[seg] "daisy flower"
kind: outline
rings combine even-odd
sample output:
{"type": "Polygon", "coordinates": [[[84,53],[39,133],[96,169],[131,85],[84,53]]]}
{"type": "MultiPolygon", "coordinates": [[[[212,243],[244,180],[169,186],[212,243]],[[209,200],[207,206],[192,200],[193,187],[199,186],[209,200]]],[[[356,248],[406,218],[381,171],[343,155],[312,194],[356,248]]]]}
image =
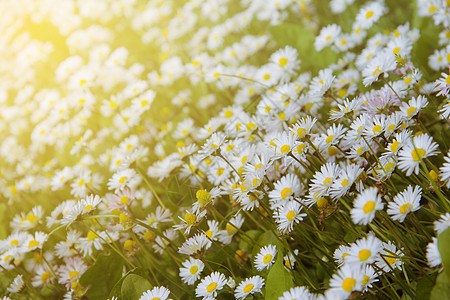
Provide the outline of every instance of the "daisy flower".
{"type": "Polygon", "coordinates": [[[109,190],[115,190],[117,193],[119,190],[123,190],[126,188],[135,189],[138,184],[140,183],[141,179],[140,175],[136,173],[137,172],[132,169],[125,169],[115,173],[109,180],[107,185],[109,190]]]}
{"type": "Polygon", "coordinates": [[[344,245],[340,245],[334,252],[333,257],[335,261],[338,265],[338,267],[340,267],[345,263],[346,257],[348,257],[351,247],[344,245]]]}
{"type": "Polygon", "coordinates": [[[224,244],[230,244],[232,240],[232,237],[237,233],[239,228],[241,228],[241,227],[244,222],[244,216],[243,218],[241,214],[238,214],[238,215],[230,219],[230,220],[226,226],[225,225],[225,230],[220,230],[218,234],[218,240],[224,244]]]}
{"type": "Polygon", "coordinates": [[[220,146],[225,142],[225,136],[223,133],[219,132],[220,133],[213,133],[211,136],[201,148],[198,153],[200,154],[202,159],[207,158],[211,156],[218,155],[220,150],[220,146]]]}
{"type": "Polygon", "coordinates": [[[325,294],[325,299],[345,299],[354,291],[362,291],[362,282],[364,279],[364,275],[363,270],[359,267],[351,266],[347,265],[343,265],[340,269],[339,267],[337,274],[334,274],[330,280],[330,288],[325,294]]]}
{"type": "Polygon", "coordinates": [[[432,240],[427,246],[426,256],[428,261],[428,265],[431,267],[435,267],[441,264],[442,263],[442,259],[438,248],[438,239],[435,237],[433,237],[432,240]]]}
{"type": "Polygon", "coordinates": [[[435,221],[434,224],[434,229],[438,235],[445,231],[446,229],[450,227],[450,213],[447,213],[440,216],[439,220],[435,221]]]}
{"type": "Polygon", "coordinates": [[[330,46],[334,43],[336,38],[340,35],[341,31],[342,30],[340,26],[335,24],[331,24],[321,29],[320,33],[319,34],[316,38],[314,44],[315,47],[317,51],[321,51],[324,47],[330,46]]]}
{"type": "Polygon", "coordinates": [[[416,98],[414,97],[406,103],[403,103],[401,107],[400,106],[401,114],[404,120],[409,120],[411,119],[419,113],[422,109],[428,105],[428,99],[426,98],[421,95],[416,98]]]}
{"type": "Polygon", "coordinates": [[[310,185],[308,197],[310,200],[305,204],[311,205],[324,196],[328,196],[329,189],[333,184],[340,172],[340,167],[334,163],[329,162],[329,163],[322,165],[320,171],[318,171],[314,174],[314,178],[312,180],[312,184],[310,185]]]}
{"type": "Polygon", "coordinates": [[[179,253],[183,254],[190,255],[194,254],[203,250],[207,250],[211,247],[212,243],[207,237],[205,234],[197,234],[185,241],[179,248],[179,253]]]}
{"type": "Polygon", "coordinates": [[[317,121],[317,119],[309,116],[306,116],[298,121],[293,125],[289,128],[292,134],[296,134],[298,138],[302,139],[306,137],[310,134],[312,128],[317,121]]]}
{"type": "Polygon", "coordinates": [[[349,256],[348,256],[347,261],[349,264],[362,265],[360,266],[373,263],[379,256],[379,254],[383,247],[382,241],[377,238],[374,234],[369,234],[367,237],[356,241],[355,243],[350,246],[349,256]]]}
{"type": "Polygon", "coordinates": [[[208,300],[216,298],[217,294],[217,291],[222,289],[225,285],[227,282],[225,275],[218,272],[214,272],[209,275],[202,279],[202,280],[198,285],[195,290],[197,298],[198,297],[203,297],[204,300],[208,300]]]}
{"type": "Polygon", "coordinates": [[[300,203],[294,201],[290,201],[281,205],[274,213],[274,220],[278,223],[277,228],[283,235],[292,231],[295,224],[303,220],[303,217],[306,217],[307,214],[303,213],[300,213],[302,208],[300,203]]]}
{"type": "Polygon", "coordinates": [[[445,162],[439,170],[440,170],[440,177],[442,181],[446,182],[447,189],[448,188],[450,188],[450,151],[444,158],[445,162]]]}
{"type": "Polygon", "coordinates": [[[366,189],[359,194],[354,201],[353,209],[350,211],[352,220],[355,224],[366,225],[372,221],[375,216],[376,210],[382,210],[384,206],[382,202],[381,195],[378,194],[378,189],[375,187],[371,187],[366,189]]]}
{"type": "Polygon", "coordinates": [[[279,300],[302,300],[311,299],[313,296],[309,291],[308,289],[302,286],[292,287],[289,291],[285,291],[282,296],[277,299],[279,300]]]}
{"type": "Polygon", "coordinates": [[[371,85],[374,82],[378,80],[379,76],[383,74],[383,75],[388,74],[386,73],[395,69],[397,65],[395,58],[395,56],[389,53],[380,53],[368,63],[366,67],[363,69],[362,74],[364,78],[363,81],[364,85],[367,86],[371,85]]]}
{"type": "Polygon", "coordinates": [[[260,293],[261,293],[261,289],[264,285],[264,279],[257,275],[252,277],[251,277],[244,280],[240,282],[240,283],[236,288],[234,293],[237,300],[238,299],[245,299],[249,294],[260,293]]]}
{"type": "Polygon", "coordinates": [[[342,170],[339,176],[330,188],[330,196],[335,200],[340,198],[346,194],[349,191],[353,184],[361,174],[363,171],[363,169],[354,164],[348,164],[342,170]]]}
{"type": "Polygon", "coordinates": [[[402,262],[401,257],[405,256],[404,255],[401,250],[397,250],[395,245],[393,245],[389,240],[388,243],[383,243],[383,249],[380,253],[380,255],[375,262],[377,266],[385,272],[389,272],[394,269],[397,269],[402,270],[402,262]]]}
{"type": "Polygon", "coordinates": [[[296,175],[292,174],[288,174],[283,177],[274,184],[274,190],[270,191],[268,195],[272,210],[277,208],[280,207],[288,201],[292,200],[302,194],[303,190],[303,187],[299,179],[296,175]]]}
{"type": "Polygon", "coordinates": [[[17,275],[7,289],[8,292],[13,293],[20,293],[21,290],[25,287],[25,283],[23,280],[23,275],[19,274],[21,275],[17,275]]]}
{"type": "Polygon", "coordinates": [[[176,230],[184,230],[184,234],[189,234],[191,228],[196,225],[200,223],[202,219],[206,214],[206,210],[200,211],[194,211],[186,210],[186,211],[183,218],[182,217],[178,217],[182,222],[183,223],[179,225],[175,225],[172,227],[176,230]]]}
{"type": "Polygon", "coordinates": [[[417,175],[419,174],[419,170],[420,162],[425,158],[436,155],[437,153],[438,144],[434,142],[432,137],[431,137],[426,134],[423,134],[416,136],[404,146],[402,150],[399,151],[399,161],[398,165],[401,171],[406,172],[406,176],[410,176],[413,172],[417,175]]]}
{"type": "Polygon", "coordinates": [[[417,211],[420,207],[421,194],[422,190],[418,185],[413,188],[410,184],[406,189],[395,196],[392,202],[389,203],[388,206],[387,214],[391,216],[392,219],[396,221],[403,222],[408,214],[412,212],[417,211]]]}
{"type": "Polygon", "coordinates": [[[180,270],[179,274],[183,282],[189,285],[191,285],[195,283],[200,277],[202,271],[203,271],[204,267],[204,263],[200,260],[190,257],[190,258],[182,263],[183,267],[180,270]]]}
{"type": "Polygon", "coordinates": [[[450,75],[445,73],[441,73],[442,77],[436,80],[436,82],[435,82],[437,85],[434,90],[436,92],[440,91],[439,92],[436,96],[441,96],[439,95],[447,96],[449,92],[450,88],[450,75]]]}
{"type": "Polygon", "coordinates": [[[355,23],[362,29],[367,29],[371,27],[384,13],[386,9],[382,2],[377,1],[373,1],[368,4],[361,9],[358,14],[357,14],[355,23]]]}
{"type": "Polygon", "coordinates": [[[148,290],[142,294],[142,296],[138,299],[141,300],[151,300],[156,299],[161,300],[165,300],[169,297],[170,291],[166,287],[162,286],[160,287],[155,287],[151,290],[148,290]]]}
{"type": "Polygon", "coordinates": [[[255,265],[255,268],[259,271],[261,271],[266,268],[269,269],[271,265],[275,262],[275,257],[277,253],[277,251],[276,246],[270,244],[261,248],[259,252],[256,256],[254,261],[255,265]]]}
{"type": "Polygon", "coordinates": [[[286,46],[286,47],[278,50],[274,53],[271,56],[269,60],[271,62],[279,67],[289,74],[295,73],[295,71],[299,68],[300,62],[300,60],[296,57],[298,57],[298,53],[296,49],[290,46],[286,46]]]}

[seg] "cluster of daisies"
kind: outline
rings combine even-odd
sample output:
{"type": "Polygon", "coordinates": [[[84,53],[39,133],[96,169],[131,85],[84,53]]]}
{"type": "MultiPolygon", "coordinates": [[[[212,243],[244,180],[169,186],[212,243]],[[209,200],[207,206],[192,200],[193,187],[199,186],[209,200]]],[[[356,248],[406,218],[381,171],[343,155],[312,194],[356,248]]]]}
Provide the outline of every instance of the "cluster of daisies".
{"type": "Polygon", "coordinates": [[[3,33],[0,44],[0,132],[4,137],[0,146],[0,219],[0,292],[5,299],[38,298],[92,299],[97,297],[121,300],[127,292],[130,277],[140,284],[140,300],[157,299],[345,299],[367,294],[389,298],[416,297],[419,279],[434,284],[443,266],[438,244],[439,236],[450,227],[450,75],[450,18],[448,1],[417,0],[414,19],[392,20],[390,13],[405,9],[381,0],[367,1],[358,6],[351,0],[210,0],[172,1],[104,0],[8,0],[0,3],[0,27],[3,33]],[[323,68],[308,61],[326,52],[337,59],[323,68]],[[291,30],[315,35],[309,48],[289,34],[291,30]]]}

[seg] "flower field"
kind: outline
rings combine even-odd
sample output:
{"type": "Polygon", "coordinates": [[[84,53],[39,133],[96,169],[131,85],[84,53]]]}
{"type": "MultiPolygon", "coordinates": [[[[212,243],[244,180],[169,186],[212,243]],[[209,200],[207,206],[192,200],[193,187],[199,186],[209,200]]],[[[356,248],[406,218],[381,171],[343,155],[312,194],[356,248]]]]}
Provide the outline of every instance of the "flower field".
{"type": "Polygon", "coordinates": [[[114,299],[118,300],[211,299],[435,299],[450,299],[450,28],[450,1],[446,0],[189,0],[2,0],[0,8],[0,299],[114,299]]]}

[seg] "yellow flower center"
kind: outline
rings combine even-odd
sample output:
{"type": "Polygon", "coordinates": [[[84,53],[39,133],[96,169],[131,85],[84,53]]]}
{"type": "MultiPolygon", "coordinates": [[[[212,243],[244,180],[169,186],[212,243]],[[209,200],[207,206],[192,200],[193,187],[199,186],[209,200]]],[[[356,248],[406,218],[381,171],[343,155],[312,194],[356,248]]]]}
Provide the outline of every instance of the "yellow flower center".
{"type": "Polygon", "coordinates": [[[211,282],[206,288],[206,289],[208,292],[209,293],[210,293],[216,289],[217,287],[217,283],[213,282],[211,282]]]}
{"type": "Polygon", "coordinates": [[[390,265],[394,264],[396,260],[396,258],[392,256],[389,256],[385,257],[386,262],[390,265]]]}
{"type": "Polygon", "coordinates": [[[38,246],[39,244],[39,242],[35,240],[33,240],[29,242],[28,248],[32,248],[38,246]]]}
{"type": "Polygon", "coordinates": [[[368,201],[363,207],[364,214],[365,212],[366,214],[372,212],[375,208],[375,203],[372,201],[368,201]]]}
{"type": "Polygon", "coordinates": [[[10,243],[11,247],[12,247],[19,244],[18,240],[14,239],[16,240],[12,240],[10,243]]]}
{"type": "Polygon", "coordinates": [[[250,283],[246,285],[243,290],[244,293],[248,293],[252,291],[254,287],[254,285],[250,283]]]}
{"type": "Polygon", "coordinates": [[[263,77],[264,80],[269,80],[270,78],[270,74],[265,74],[263,77]]]}
{"type": "Polygon", "coordinates": [[[78,275],[80,273],[77,271],[69,271],[69,275],[70,279],[72,279],[78,275]]]}
{"type": "Polygon", "coordinates": [[[280,66],[283,67],[287,64],[288,60],[287,59],[283,57],[284,58],[280,58],[279,61],[280,66]]]}
{"type": "Polygon", "coordinates": [[[292,195],[292,189],[287,187],[285,188],[281,191],[281,196],[283,200],[292,195]]]}
{"type": "Polygon", "coordinates": [[[400,146],[401,144],[400,142],[396,141],[394,141],[390,147],[390,149],[392,152],[396,152],[400,146]]]}
{"type": "Polygon", "coordinates": [[[401,206],[400,206],[399,210],[401,214],[407,214],[411,210],[413,206],[411,204],[407,203],[405,204],[404,204],[401,206]]]}
{"type": "Polygon", "coordinates": [[[326,138],[326,143],[331,143],[334,137],[334,135],[331,135],[326,138]]]}
{"type": "Polygon", "coordinates": [[[127,205],[128,203],[129,198],[125,196],[122,196],[120,199],[120,203],[127,205]]]}
{"type": "Polygon", "coordinates": [[[286,214],[286,218],[290,221],[292,221],[295,216],[295,212],[292,210],[291,210],[286,214]]]}
{"type": "Polygon", "coordinates": [[[233,235],[237,232],[237,228],[234,226],[230,224],[227,224],[226,227],[227,232],[229,236],[233,235]]]}
{"type": "Polygon", "coordinates": [[[89,231],[87,235],[88,241],[92,241],[96,239],[97,238],[97,234],[91,231],[89,231]]]}
{"type": "Polygon", "coordinates": [[[291,147],[288,145],[283,145],[280,150],[282,154],[284,154],[288,152],[289,152],[291,147]]]}
{"type": "Polygon", "coordinates": [[[218,168],[216,174],[219,176],[223,174],[224,172],[224,168],[218,168]]]}
{"type": "Polygon", "coordinates": [[[194,265],[189,269],[191,270],[189,270],[191,274],[196,274],[198,270],[198,266],[194,265]]]}
{"type": "Polygon", "coordinates": [[[373,134],[376,134],[374,135],[381,133],[381,126],[379,125],[375,125],[373,129],[373,134]]]}
{"type": "Polygon", "coordinates": [[[195,214],[186,213],[184,217],[185,220],[188,225],[194,225],[196,221],[197,217],[195,214]]]}
{"type": "Polygon", "coordinates": [[[297,130],[297,134],[300,138],[304,138],[306,133],[306,129],[302,128],[298,128],[297,130]]]}
{"type": "Polygon", "coordinates": [[[205,206],[211,202],[211,194],[205,190],[198,190],[196,194],[196,197],[199,203],[202,207],[205,206]]]}
{"type": "Polygon", "coordinates": [[[123,184],[125,181],[126,179],[127,181],[127,177],[124,176],[119,179],[119,183],[123,184]]]}
{"type": "Polygon", "coordinates": [[[41,279],[44,284],[45,284],[50,277],[51,277],[51,273],[49,272],[44,272],[43,274],[42,272],[41,279]]]}
{"type": "Polygon", "coordinates": [[[365,16],[366,18],[367,19],[368,19],[373,16],[374,12],[372,11],[368,11],[365,16]]]}
{"type": "Polygon", "coordinates": [[[346,186],[350,186],[350,184],[349,184],[347,179],[346,178],[341,182],[341,186],[344,186],[342,187],[346,186]]]}
{"type": "Polygon", "coordinates": [[[417,162],[421,160],[421,158],[425,155],[426,151],[420,148],[413,149],[411,153],[413,160],[417,162]]]}
{"type": "Polygon", "coordinates": [[[267,264],[272,260],[273,256],[270,254],[266,254],[263,258],[263,263],[266,264],[267,264]]]}
{"type": "Polygon", "coordinates": [[[407,111],[408,116],[410,116],[414,114],[416,110],[416,108],[411,106],[411,107],[408,108],[407,111]]]}
{"type": "Polygon", "coordinates": [[[351,292],[356,284],[356,280],[352,278],[346,278],[342,283],[342,288],[347,292],[351,292]]]}
{"type": "Polygon", "coordinates": [[[331,185],[331,178],[329,177],[327,177],[323,182],[324,185],[327,186],[331,185]]]}
{"type": "Polygon", "coordinates": [[[400,50],[400,47],[395,47],[393,50],[393,54],[397,54],[400,50]]]}
{"type": "Polygon", "coordinates": [[[322,197],[318,199],[317,202],[317,206],[322,209],[323,208],[325,208],[328,204],[328,202],[326,198],[324,197],[322,197]]]}
{"type": "Polygon", "coordinates": [[[362,249],[364,250],[359,251],[358,258],[359,256],[360,261],[365,261],[370,258],[371,254],[372,253],[368,250],[366,249],[362,249]]]}

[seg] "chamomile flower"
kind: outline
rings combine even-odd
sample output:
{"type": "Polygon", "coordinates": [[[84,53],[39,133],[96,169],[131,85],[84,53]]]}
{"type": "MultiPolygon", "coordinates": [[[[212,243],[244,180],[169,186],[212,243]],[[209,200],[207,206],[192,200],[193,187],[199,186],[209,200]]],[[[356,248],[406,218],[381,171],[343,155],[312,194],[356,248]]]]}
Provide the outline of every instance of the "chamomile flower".
{"type": "Polygon", "coordinates": [[[422,188],[418,186],[412,187],[410,184],[405,190],[397,194],[394,198],[388,205],[387,214],[391,216],[392,219],[396,221],[403,222],[408,214],[420,209],[420,204],[422,188]]]}
{"type": "Polygon", "coordinates": [[[277,299],[279,300],[306,300],[313,299],[313,295],[310,293],[308,289],[302,286],[292,287],[289,291],[285,291],[282,296],[277,299]]]}
{"type": "Polygon", "coordinates": [[[157,287],[159,286],[155,287],[151,290],[148,290],[142,294],[142,296],[138,299],[141,300],[151,300],[155,299],[162,300],[167,300],[169,296],[170,292],[165,286],[157,287]]]}
{"type": "Polygon", "coordinates": [[[17,275],[7,289],[8,292],[13,293],[20,293],[21,290],[25,287],[25,283],[23,280],[23,276],[24,275],[21,274],[17,275]]]}
{"type": "Polygon", "coordinates": [[[237,214],[237,215],[229,220],[228,224],[226,224],[225,229],[226,230],[220,230],[218,234],[218,237],[219,241],[225,244],[230,244],[234,235],[237,233],[239,228],[241,228],[244,222],[244,218],[241,214],[237,214]]]}
{"type": "Polygon", "coordinates": [[[371,222],[374,218],[377,210],[382,210],[384,206],[381,199],[381,195],[378,194],[378,189],[375,187],[371,187],[366,189],[359,194],[354,201],[353,208],[350,213],[352,220],[355,224],[366,225],[371,222]]]}
{"type": "Polygon", "coordinates": [[[328,196],[329,189],[333,184],[341,169],[334,163],[328,163],[323,165],[322,165],[320,170],[315,173],[310,186],[309,191],[307,205],[312,205],[322,197],[324,196],[328,196]]]}
{"type": "Polygon", "coordinates": [[[310,135],[311,130],[317,121],[317,120],[318,119],[307,116],[298,121],[293,125],[289,128],[292,134],[296,134],[297,138],[302,139],[303,139],[309,135],[310,135]]]}
{"type": "Polygon", "coordinates": [[[355,23],[361,28],[363,29],[367,29],[371,27],[375,22],[377,22],[380,17],[384,14],[386,9],[383,3],[378,1],[373,1],[368,4],[361,9],[358,14],[357,14],[355,23]]]}
{"type": "Polygon", "coordinates": [[[285,46],[287,47],[278,50],[274,53],[271,56],[269,60],[274,64],[278,66],[284,70],[287,73],[293,74],[298,68],[301,61],[297,58],[298,56],[297,50],[294,48],[289,46],[285,46]]]}
{"type": "Polygon", "coordinates": [[[379,268],[383,269],[384,272],[389,272],[392,270],[397,269],[402,270],[402,259],[401,259],[404,255],[401,250],[397,250],[396,246],[394,245],[389,241],[387,242],[389,243],[383,243],[383,249],[380,253],[380,255],[377,259],[375,263],[379,268]]]}
{"type": "Polygon", "coordinates": [[[201,251],[209,249],[211,247],[212,243],[207,237],[205,234],[197,234],[185,241],[179,248],[179,253],[188,255],[192,255],[201,251]]]}
{"type": "Polygon", "coordinates": [[[349,255],[346,261],[350,264],[353,264],[362,266],[373,263],[379,256],[379,254],[383,247],[382,241],[377,238],[374,234],[369,234],[367,237],[356,241],[355,243],[350,246],[350,250],[349,255]]]}
{"type": "Polygon", "coordinates": [[[410,176],[414,172],[417,176],[419,173],[419,169],[420,163],[423,159],[437,154],[438,144],[434,142],[432,137],[431,137],[426,134],[421,134],[416,136],[405,145],[402,150],[399,151],[399,161],[398,166],[402,171],[406,172],[406,176],[410,176]]]}
{"type": "Polygon", "coordinates": [[[435,267],[441,264],[442,263],[442,259],[438,248],[438,239],[435,237],[433,237],[431,242],[427,245],[426,258],[427,256],[428,265],[431,267],[435,267]]]}
{"type": "Polygon", "coordinates": [[[126,188],[133,189],[135,189],[139,183],[140,183],[141,179],[140,175],[136,173],[137,172],[132,169],[125,169],[115,173],[109,180],[108,183],[108,189],[113,190],[117,192],[126,188]]]}
{"type": "Polygon", "coordinates": [[[364,278],[363,270],[359,267],[355,267],[347,265],[343,265],[340,269],[339,267],[337,274],[334,274],[330,280],[330,290],[326,291],[325,297],[328,299],[345,299],[354,291],[362,291],[362,282],[364,278]]]}
{"type": "Polygon", "coordinates": [[[176,230],[184,230],[184,234],[189,234],[190,230],[193,226],[195,226],[200,223],[202,219],[206,214],[206,210],[199,211],[201,210],[194,211],[186,210],[186,211],[183,217],[179,217],[179,219],[183,222],[179,225],[175,225],[172,227],[176,230]]]}
{"type": "Polygon", "coordinates": [[[338,267],[341,267],[346,261],[346,257],[348,257],[351,247],[344,245],[340,245],[335,251],[333,255],[333,257],[335,261],[338,265],[338,267]]]}
{"type": "Polygon", "coordinates": [[[314,44],[316,50],[319,51],[328,46],[330,46],[334,43],[336,38],[340,35],[341,31],[342,30],[340,26],[335,24],[332,24],[322,28],[319,34],[316,38],[314,44]]]}
{"type": "Polygon", "coordinates": [[[258,271],[261,271],[266,268],[269,269],[275,261],[275,257],[277,253],[277,251],[276,246],[270,244],[261,248],[259,252],[256,256],[254,261],[255,267],[258,271]]]}
{"type": "Polygon", "coordinates": [[[380,75],[384,75],[388,72],[394,70],[397,66],[394,55],[387,53],[380,53],[368,63],[368,65],[363,69],[362,74],[364,78],[363,81],[364,85],[367,86],[371,85],[375,81],[377,81],[380,75]]]}
{"type": "Polygon", "coordinates": [[[274,218],[277,224],[277,228],[283,235],[292,231],[295,224],[303,220],[303,217],[307,217],[305,213],[300,213],[302,208],[300,203],[293,201],[289,201],[279,207],[274,213],[274,218]]]}
{"type": "Polygon", "coordinates": [[[408,120],[412,118],[419,113],[422,109],[428,105],[428,101],[427,98],[421,95],[416,98],[414,97],[406,103],[403,103],[403,104],[400,108],[404,120],[408,120]]]}
{"type": "Polygon", "coordinates": [[[434,224],[434,229],[438,235],[445,231],[446,229],[450,227],[450,213],[446,212],[448,213],[442,214],[439,219],[440,220],[435,221],[434,224]]]}
{"type": "Polygon", "coordinates": [[[272,210],[273,209],[280,207],[286,202],[302,195],[304,188],[299,179],[296,175],[292,174],[288,174],[283,177],[274,184],[274,190],[270,191],[268,195],[272,210]]]}
{"type": "Polygon", "coordinates": [[[448,188],[450,188],[450,151],[444,158],[445,162],[439,170],[440,170],[440,177],[442,181],[446,182],[447,189],[448,188]]]}
{"type": "Polygon", "coordinates": [[[179,274],[183,282],[189,285],[191,285],[195,283],[200,277],[202,271],[203,271],[204,267],[204,263],[200,260],[190,257],[190,258],[182,263],[183,267],[180,270],[179,274]]]}
{"type": "Polygon", "coordinates": [[[202,280],[198,285],[196,288],[195,293],[196,291],[196,297],[201,297],[205,300],[215,299],[217,295],[217,291],[221,290],[225,285],[227,282],[227,280],[224,274],[218,272],[214,272],[209,275],[202,279],[202,280]]]}
{"type": "Polygon", "coordinates": [[[244,280],[239,283],[234,292],[236,299],[245,299],[248,295],[256,293],[261,293],[261,290],[264,285],[264,279],[258,275],[251,277],[244,280]]]}

